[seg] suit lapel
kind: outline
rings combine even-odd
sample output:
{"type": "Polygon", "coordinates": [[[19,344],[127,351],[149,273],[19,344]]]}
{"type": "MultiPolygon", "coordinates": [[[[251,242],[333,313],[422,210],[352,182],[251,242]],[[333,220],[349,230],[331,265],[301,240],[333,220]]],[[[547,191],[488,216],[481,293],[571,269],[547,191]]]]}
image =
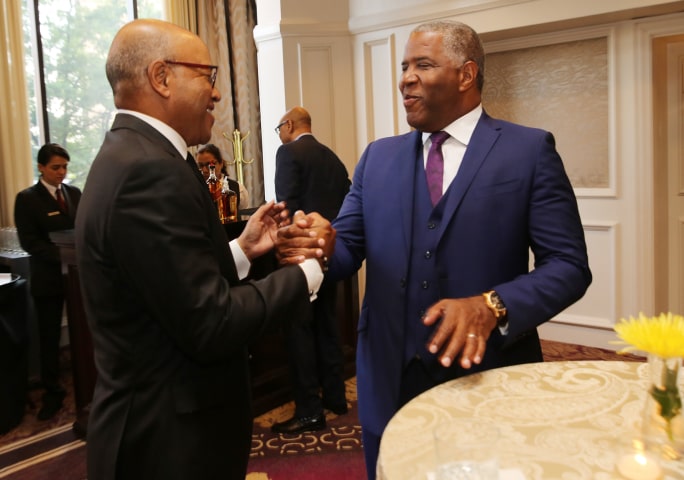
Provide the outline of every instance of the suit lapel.
{"type": "Polygon", "coordinates": [[[398,215],[402,220],[402,231],[405,242],[406,253],[408,255],[411,243],[413,225],[415,188],[415,177],[418,173],[417,169],[419,164],[422,169],[422,134],[418,131],[414,131],[405,137],[400,149],[400,153],[397,158],[398,163],[397,168],[393,170],[398,173],[397,185],[398,189],[397,193],[399,206],[398,215]]]}
{"type": "Polygon", "coordinates": [[[35,184],[36,191],[39,196],[45,204],[47,206],[54,211],[60,211],[59,209],[60,207],[55,198],[43,184],[40,180],[35,184]]]}
{"type": "Polygon", "coordinates": [[[160,132],[151,125],[136,117],[125,113],[118,113],[115,118],[111,128],[112,131],[122,128],[132,129],[137,133],[143,135],[148,141],[156,146],[161,147],[170,155],[183,160],[187,160],[178,151],[170,141],[160,132]]]}
{"type": "Polygon", "coordinates": [[[449,194],[447,198],[444,213],[443,220],[440,227],[440,238],[446,230],[470,186],[490,151],[500,135],[499,128],[494,125],[491,118],[484,112],[474,131],[464,155],[462,162],[456,175],[449,188],[449,194]]]}

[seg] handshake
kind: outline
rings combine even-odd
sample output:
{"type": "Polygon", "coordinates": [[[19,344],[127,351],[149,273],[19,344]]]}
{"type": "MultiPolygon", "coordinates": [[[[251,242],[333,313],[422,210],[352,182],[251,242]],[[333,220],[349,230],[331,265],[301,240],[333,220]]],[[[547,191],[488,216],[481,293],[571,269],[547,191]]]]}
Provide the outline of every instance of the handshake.
{"type": "Polygon", "coordinates": [[[310,257],[318,260],[323,271],[327,271],[327,261],[333,253],[336,232],[329,221],[316,212],[306,214],[302,211],[298,211],[291,217],[284,202],[276,203],[272,200],[262,206],[251,216],[238,240],[239,245],[250,261],[274,249],[279,265],[298,264],[310,257]]]}

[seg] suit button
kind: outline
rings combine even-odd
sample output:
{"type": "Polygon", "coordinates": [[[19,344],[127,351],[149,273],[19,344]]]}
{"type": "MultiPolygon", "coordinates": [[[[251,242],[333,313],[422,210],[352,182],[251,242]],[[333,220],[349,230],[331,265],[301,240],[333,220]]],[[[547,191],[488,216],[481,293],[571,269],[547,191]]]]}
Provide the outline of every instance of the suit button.
{"type": "Polygon", "coordinates": [[[433,222],[429,222],[431,223],[428,223],[428,229],[430,229],[431,230],[436,228],[437,226],[437,224],[433,222]]]}
{"type": "Polygon", "coordinates": [[[400,281],[400,286],[401,288],[405,288],[406,284],[406,279],[404,278],[403,277],[400,281]]]}
{"type": "Polygon", "coordinates": [[[428,289],[429,287],[429,282],[427,281],[423,281],[421,285],[423,289],[428,289]]]}
{"type": "Polygon", "coordinates": [[[432,256],[432,252],[428,250],[428,251],[425,252],[424,256],[426,259],[430,259],[432,256]]]}

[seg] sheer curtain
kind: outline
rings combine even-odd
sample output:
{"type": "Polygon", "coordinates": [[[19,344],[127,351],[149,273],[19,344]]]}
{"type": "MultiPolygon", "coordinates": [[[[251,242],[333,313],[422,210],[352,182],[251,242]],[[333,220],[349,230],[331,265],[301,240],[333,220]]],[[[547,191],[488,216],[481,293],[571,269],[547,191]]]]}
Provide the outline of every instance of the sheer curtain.
{"type": "Polygon", "coordinates": [[[33,183],[33,175],[29,129],[28,107],[24,73],[22,19],[21,3],[15,0],[0,0],[0,106],[0,178],[0,226],[14,225],[13,211],[16,194],[33,183]]]}
{"type": "Polygon", "coordinates": [[[197,34],[197,7],[196,0],[165,0],[164,5],[164,9],[165,19],[177,25],[185,28],[197,34]]]}

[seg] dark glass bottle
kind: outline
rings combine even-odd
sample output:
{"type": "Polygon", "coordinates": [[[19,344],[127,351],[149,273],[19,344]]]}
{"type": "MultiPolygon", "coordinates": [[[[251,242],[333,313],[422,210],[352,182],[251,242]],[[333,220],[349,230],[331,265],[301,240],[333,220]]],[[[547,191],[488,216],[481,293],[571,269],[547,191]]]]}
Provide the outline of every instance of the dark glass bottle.
{"type": "Polygon", "coordinates": [[[216,202],[221,196],[221,184],[216,176],[215,169],[215,164],[209,164],[210,173],[208,178],[206,181],[208,188],[212,198],[216,202]]]}
{"type": "Polygon", "coordinates": [[[219,215],[222,223],[237,222],[238,205],[237,207],[237,196],[236,192],[230,189],[229,182],[225,181],[223,183],[221,194],[221,205],[219,209],[219,215]]]}

